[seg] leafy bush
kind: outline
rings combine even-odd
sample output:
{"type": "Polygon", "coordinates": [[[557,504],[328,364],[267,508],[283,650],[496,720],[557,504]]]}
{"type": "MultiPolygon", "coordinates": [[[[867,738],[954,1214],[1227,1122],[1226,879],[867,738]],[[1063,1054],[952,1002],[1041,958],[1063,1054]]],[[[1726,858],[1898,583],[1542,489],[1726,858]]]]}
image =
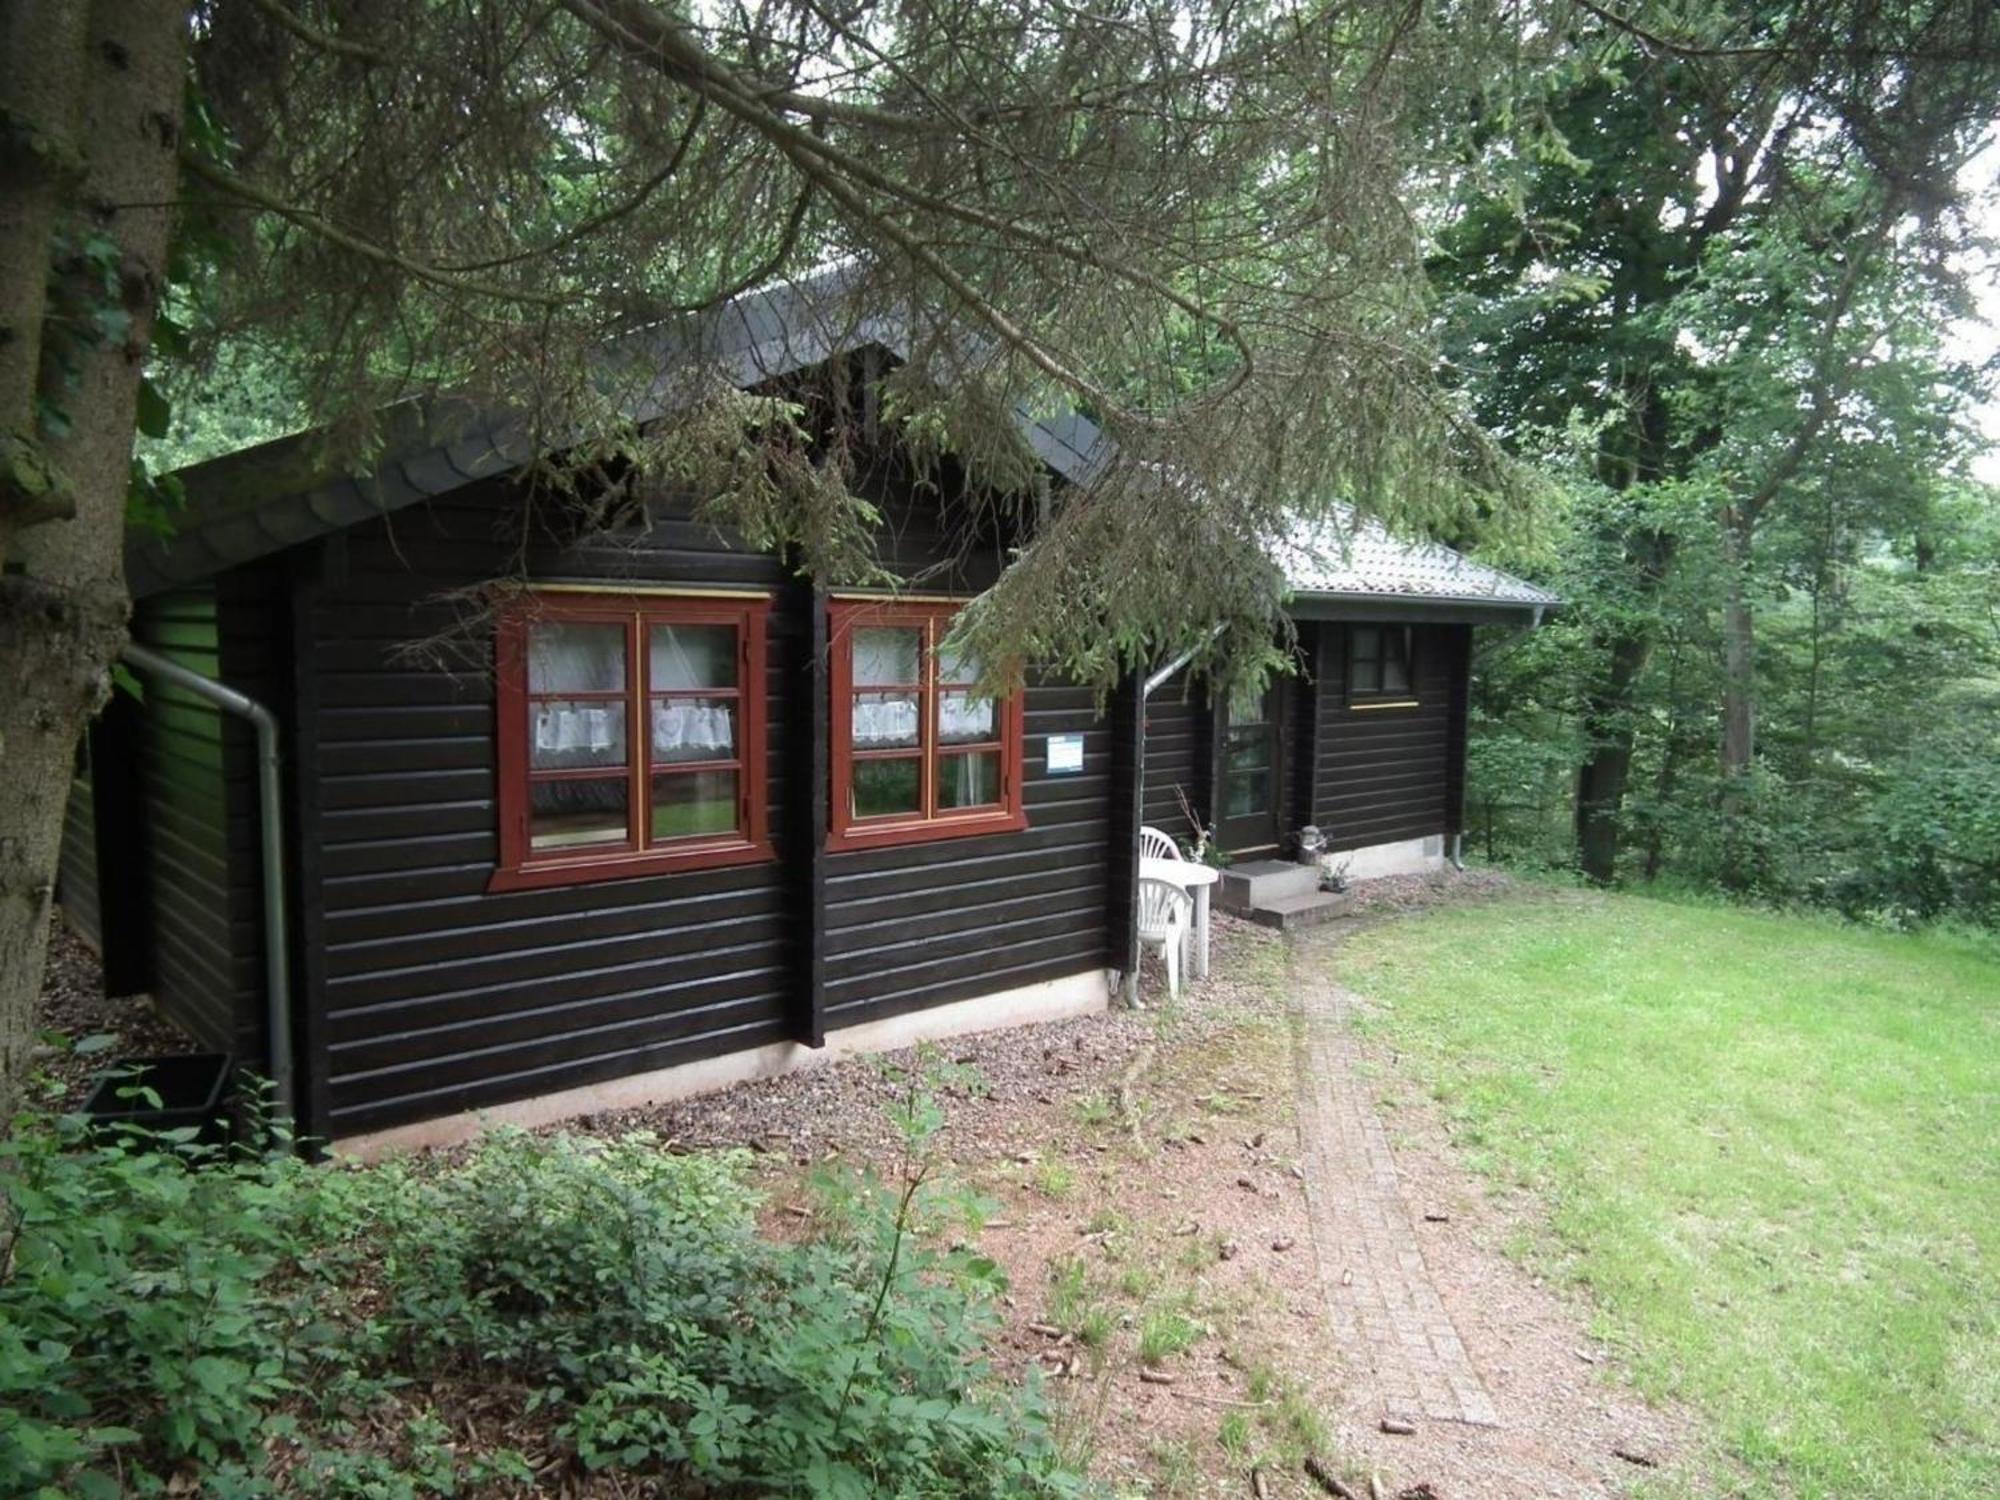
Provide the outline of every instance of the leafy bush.
{"type": "Polygon", "coordinates": [[[2000,925],[2000,744],[1991,736],[1965,732],[1918,744],[1894,766],[1880,795],[1868,806],[1861,819],[1863,842],[1853,869],[1833,886],[1833,899],[1847,914],[1903,926],[1950,916],[1989,926],[2000,925]]]}
{"type": "Polygon", "coordinates": [[[290,1298],[272,1288],[273,1273],[292,1251],[275,1206],[297,1192],[308,1168],[289,1160],[243,1160],[208,1171],[196,1170],[197,1152],[132,1151],[85,1136],[81,1120],[25,1120],[0,1148],[0,1463],[0,1485],[12,1494],[60,1482],[87,1496],[118,1494],[127,1451],[172,1464],[187,1458],[211,1463],[247,1451],[259,1436],[263,1413],[293,1389],[287,1335],[298,1314],[290,1298]]]}
{"type": "Polygon", "coordinates": [[[854,1178],[839,1234],[795,1247],[760,1240],[740,1160],[727,1154],[677,1155],[645,1133],[612,1140],[496,1133],[454,1161],[315,1169],[286,1158],[127,1151],[89,1143],[77,1121],[23,1117],[0,1170],[0,1245],[13,1253],[0,1293],[0,1492],[90,1496],[161,1491],[170,1475],[198,1473],[207,1493],[395,1496],[460,1492],[531,1477],[522,1458],[501,1448],[471,1460],[457,1454],[418,1390],[518,1391],[513,1425],[537,1426],[579,1465],[697,1480],[717,1493],[1018,1496],[1076,1492],[1055,1458],[1037,1391],[1006,1392],[979,1355],[1000,1277],[989,1262],[929,1242],[920,1169],[895,1186],[854,1178]],[[359,1424],[392,1407],[405,1413],[399,1452],[355,1452],[359,1424]]]}

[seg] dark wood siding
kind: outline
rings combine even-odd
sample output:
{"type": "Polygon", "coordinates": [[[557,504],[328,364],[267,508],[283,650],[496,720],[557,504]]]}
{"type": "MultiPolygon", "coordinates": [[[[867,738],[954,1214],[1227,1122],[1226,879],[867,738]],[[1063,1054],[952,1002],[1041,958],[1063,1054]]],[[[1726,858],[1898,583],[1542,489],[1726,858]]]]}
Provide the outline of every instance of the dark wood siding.
{"type": "MultiPolygon", "coordinates": [[[[497,481],[348,532],[330,552],[301,612],[300,702],[314,712],[314,785],[302,789],[302,820],[317,830],[315,857],[305,866],[321,942],[307,1034],[325,1083],[325,1127],[336,1136],[586,1084],[786,1039],[793,1000],[782,866],[776,863],[488,894],[498,850],[490,628],[443,598],[447,591],[510,573],[522,512],[519,491],[497,481]],[[412,655],[408,646],[439,641],[440,653],[412,655]]],[[[684,518],[670,516],[612,543],[577,548],[536,533],[526,546],[530,575],[542,581],[677,583],[778,589],[783,569],[684,518]]],[[[771,830],[785,848],[784,741],[805,659],[782,610],[771,617],[767,684],[771,830]]]]}
{"type": "MultiPolygon", "coordinates": [[[[304,1033],[324,1083],[323,1128],[338,1137],[794,1039],[813,1040],[816,1013],[827,1029],[1106,965],[1109,731],[1087,690],[1038,680],[1028,692],[1025,792],[1031,827],[1024,833],[825,856],[823,798],[789,784],[816,764],[792,742],[823,720],[824,677],[811,646],[818,600],[778,563],[678,514],[610,544],[527,543],[528,575],[542,581],[739,586],[773,590],[768,676],[769,800],[776,862],[498,894],[486,891],[498,850],[490,631],[444,600],[448,591],[511,571],[521,503],[516,490],[496,481],[350,531],[328,548],[294,598],[300,646],[297,698],[311,763],[300,796],[311,1012],[304,1033]],[[1083,773],[1047,778],[1045,735],[1071,730],[1087,735],[1083,773]],[[441,661],[405,648],[458,632],[441,661]]],[[[888,561],[929,590],[973,586],[999,562],[998,545],[950,546],[931,508],[891,489],[883,498],[888,561]]]]}
{"type": "Polygon", "coordinates": [[[829,1030],[1001,989],[1105,968],[1109,951],[1111,728],[1095,711],[1092,692],[1042,678],[1027,688],[1023,777],[1029,827],[1025,832],[835,854],[827,859],[825,1009],[829,1030]],[[1073,732],[1085,736],[1082,773],[1047,775],[1046,736],[1073,732]]]}
{"type": "Polygon", "coordinates": [[[1209,718],[1201,703],[1199,693],[1182,670],[1157,687],[1145,703],[1143,813],[1144,822],[1184,842],[1195,836],[1180,803],[1182,794],[1199,813],[1207,800],[1203,784],[1204,736],[1209,733],[1209,718]]]}
{"type": "MultiPolygon", "coordinates": [[[[254,1066],[261,1057],[262,982],[254,743],[247,726],[186,690],[154,677],[143,677],[144,709],[138,752],[146,810],[144,849],[151,916],[152,988],[157,1005],[207,1048],[238,1053],[254,1066]]],[[[156,596],[141,605],[133,620],[134,640],[192,669],[256,695],[265,688],[272,644],[262,638],[260,583],[247,576],[227,575],[212,585],[156,596]]]]}
{"type": "Polygon", "coordinates": [[[1462,734],[1462,710],[1454,709],[1455,679],[1461,675],[1469,626],[1421,625],[1413,627],[1416,706],[1357,709],[1347,704],[1345,625],[1321,622],[1317,631],[1315,687],[1317,739],[1313,763],[1313,816],[1333,849],[1349,849],[1448,832],[1452,802],[1451,781],[1461,753],[1454,747],[1454,736],[1462,734]]]}
{"type": "Polygon", "coordinates": [[[87,759],[71,782],[67,798],[58,865],[57,896],[66,922],[93,951],[101,951],[103,937],[98,885],[96,809],[91,772],[87,759]]]}
{"type": "MultiPolygon", "coordinates": [[[[1022,776],[1029,828],[1024,832],[831,854],[825,860],[823,1016],[828,1030],[1108,966],[1114,925],[1125,920],[1111,861],[1113,762],[1111,724],[1096,712],[1093,692],[1043,675],[1031,678],[1026,691],[1022,776]],[[1047,735],[1083,733],[1085,755],[1080,774],[1047,775],[1047,735]]],[[[884,561],[920,589],[970,594],[990,585],[1003,565],[1011,527],[1008,515],[914,492],[891,466],[880,476],[884,561]]],[[[939,494],[958,494],[960,478],[948,467],[936,477],[939,494]]]]}

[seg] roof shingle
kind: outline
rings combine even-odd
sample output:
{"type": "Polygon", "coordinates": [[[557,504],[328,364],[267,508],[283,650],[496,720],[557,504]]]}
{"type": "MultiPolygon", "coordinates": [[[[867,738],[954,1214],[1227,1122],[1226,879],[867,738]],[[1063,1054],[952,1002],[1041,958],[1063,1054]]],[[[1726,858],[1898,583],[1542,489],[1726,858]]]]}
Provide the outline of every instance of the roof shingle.
{"type": "Polygon", "coordinates": [[[1343,504],[1332,519],[1300,523],[1272,551],[1295,595],[1309,597],[1416,599],[1550,608],[1561,603],[1560,596],[1438,543],[1397,538],[1378,520],[1361,516],[1343,504]]]}

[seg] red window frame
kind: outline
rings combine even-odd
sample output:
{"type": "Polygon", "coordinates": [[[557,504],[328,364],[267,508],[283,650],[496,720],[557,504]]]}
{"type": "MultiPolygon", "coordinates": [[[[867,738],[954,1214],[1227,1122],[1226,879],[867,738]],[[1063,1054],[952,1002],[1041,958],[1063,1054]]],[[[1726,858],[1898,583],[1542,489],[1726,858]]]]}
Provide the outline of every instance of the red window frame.
{"type": "Polygon", "coordinates": [[[498,621],[496,648],[496,716],[500,860],[488,890],[526,889],[751,863],[775,857],[768,836],[765,712],[768,598],[743,599],[605,593],[536,592],[509,607],[498,621]],[[627,827],[624,841],[537,852],[530,847],[530,787],[534,781],[578,778],[614,779],[614,773],[533,769],[531,761],[527,649],[530,630],[544,622],[616,623],[626,628],[626,681],[622,691],[549,695],[569,702],[596,697],[625,704],[627,728],[627,827]],[[650,704],[677,692],[652,689],[648,631],[655,625],[728,625],[737,630],[738,678],[735,689],[688,690],[677,695],[736,699],[738,728],[733,759],[655,763],[651,753],[650,704]],[[656,841],[651,837],[653,776],[732,769],[738,774],[738,825],[726,833],[691,835],[656,841]]]}
{"type": "Polygon", "coordinates": [[[936,648],[963,602],[924,603],[859,601],[829,605],[831,705],[830,722],[830,850],[884,847],[967,836],[1021,831],[1028,827],[1023,798],[1023,720],[1020,693],[994,699],[995,728],[990,739],[945,747],[939,741],[939,702],[955,690],[938,682],[936,648]],[[857,684],[854,678],[854,630],[876,626],[914,626],[922,630],[920,682],[905,684],[857,684]],[[854,743],[854,708],[856,693],[885,690],[915,691],[919,699],[919,742],[916,749],[857,750],[854,743]],[[918,812],[856,817],[852,805],[853,768],[857,760],[915,758],[920,765],[918,812]],[[938,760],[954,756],[998,751],[1000,794],[996,804],[966,809],[941,809],[937,806],[938,760]]]}

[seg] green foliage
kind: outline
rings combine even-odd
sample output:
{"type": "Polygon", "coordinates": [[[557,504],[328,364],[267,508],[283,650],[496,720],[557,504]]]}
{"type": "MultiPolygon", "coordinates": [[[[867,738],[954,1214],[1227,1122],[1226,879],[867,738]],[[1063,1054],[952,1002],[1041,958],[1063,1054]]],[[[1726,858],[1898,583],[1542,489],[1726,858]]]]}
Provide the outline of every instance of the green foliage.
{"type": "MultiPolygon", "coordinates": [[[[1817,71],[1805,50],[1774,49],[1768,69],[1727,48],[1655,48],[1583,23],[1588,39],[1519,75],[1471,143],[1430,267],[1444,317],[1444,340],[1481,419],[1554,478],[1548,551],[1534,566],[1567,600],[1562,616],[1530,643],[1488,643],[1473,706],[1467,830],[1494,855],[1549,867],[1587,863],[1592,878],[1670,878],[1763,899],[1895,914],[1981,913],[1979,855],[1883,857],[1878,832],[1893,825],[1914,838],[1925,816],[1901,814],[1900,778],[1960,758],[1944,748],[1993,695],[1999,651],[1992,566],[2000,501],[1961,477],[1978,440],[1965,421],[1987,381],[1950,354],[1949,327],[1965,313],[1964,276],[1941,218],[1911,208],[1958,193],[1946,141],[1984,136],[1997,77],[1986,56],[1942,54],[1906,71],[1878,53],[1851,74],[1817,71]],[[1752,708],[1754,763],[1722,766],[1724,699],[1752,708]],[[1917,90],[1931,102],[1905,119],[1891,102],[1917,90]]],[[[1907,17],[1891,6],[1836,19],[1839,9],[1651,10],[1652,23],[1689,37],[1828,36],[1848,22],[1893,39],[1907,17]]],[[[1930,12],[1948,26],[1970,12],[1930,12]]]]}
{"type": "Polygon", "coordinates": [[[2000,737],[1968,728],[1917,743],[1890,768],[1887,786],[1862,815],[1862,858],[1831,887],[1831,900],[1848,914],[1905,926],[1953,915],[1990,926],[2000,926],[2000,737]]]}
{"type": "Polygon", "coordinates": [[[0,1493],[152,1493],[189,1464],[216,1493],[269,1493],[263,1443],[280,1436],[302,1450],[294,1484],[311,1495],[453,1494],[489,1481],[528,1479],[520,1458],[504,1449],[461,1457],[434,1412],[408,1406],[395,1452],[361,1451],[357,1425],[396,1393],[468,1383],[522,1393],[521,1419],[539,1411],[580,1465],[701,1482],[721,1493],[1033,1495],[1076,1491],[1054,1456],[1037,1392],[1007,1393],[980,1357],[1000,1279],[991,1262],[924,1242],[916,1178],[899,1191],[856,1178],[843,1231],[813,1244],[779,1248],[757,1238],[740,1159],[727,1155],[676,1155],[644,1133],[612,1140],[499,1133],[452,1162],[314,1169],[284,1157],[118,1149],[84,1139],[79,1121],[22,1118],[0,1170],[12,1264],[0,1301],[0,1493]]]}

